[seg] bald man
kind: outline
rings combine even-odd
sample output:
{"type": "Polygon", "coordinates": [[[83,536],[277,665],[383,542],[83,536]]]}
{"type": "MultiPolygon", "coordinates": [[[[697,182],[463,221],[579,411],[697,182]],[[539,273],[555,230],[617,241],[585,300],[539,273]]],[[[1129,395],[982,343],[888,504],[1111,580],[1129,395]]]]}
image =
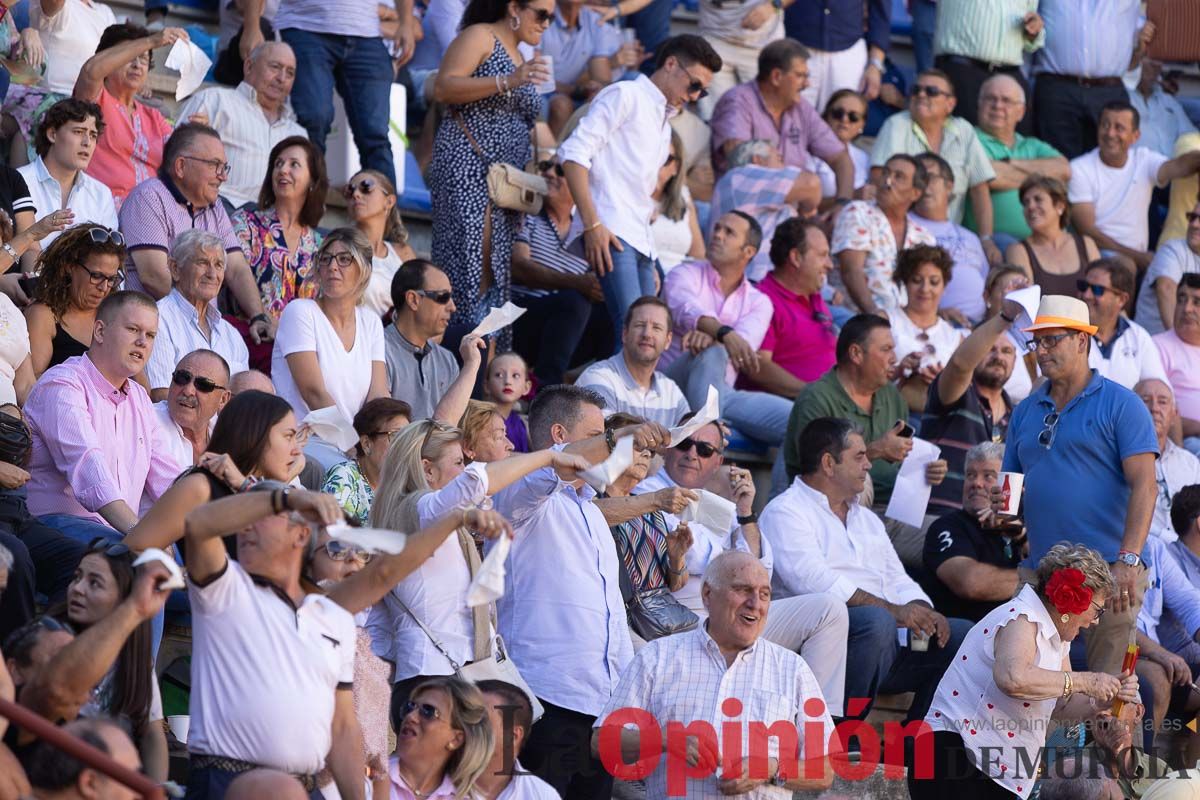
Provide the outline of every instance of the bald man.
{"type": "MultiPolygon", "coordinates": [[[[1044,141],[1017,133],[1017,127],[1026,112],[1026,95],[1020,84],[1007,74],[997,74],[983,83],[980,89],[978,118],[976,134],[989,158],[996,175],[990,184],[993,210],[994,232],[999,250],[1003,252],[1011,241],[1024,239],[1030,232],[1023,215],[1017,191],[1026,178],[1034,174],[1041,174],[1067,182],[1070,176],[1069,163],[1063,155],[1044,141]]],[[[975,231],[975,218],[968,202],[963,224],[975,231]]]]}
{"type": "Polygon", "coordinates": [[[231,782],[224,796],[225,800],[261,800],[266,797],[275,800],[307,800],[308,795],[297,780],[284,772],[271,769],[261,768],[245,772],[231,782]]]}
{"type": "Polygon", "coordinates": [[[1171,500],[1178,491],[1187,485],[1200,484],[1200,459],[1184,448],[1170,440],[1169,432],[1179,419],[1172,388],[1159,379],[1146,379],[1135,384],[1133,390],[1145,404],[1150,413],[1158,440],[1160,455],[1155,464],[1157,484],[1156,504],[1150,528],[1151,534],[1160,536],[1168,542],[1176,539],[1170,516],[1171,500]]]}
{"type": "MultiPolygon", "coordinates": [[[[95,769],[86,766],[81,762],[49,744],[39,742],[33,746],[25,760],[27,775],[37,800],[136,800],[140,795],[95,769]]],[[[142,766],[138,751],[129,736],[113,721],[100,719],[80,719],[64,725],[64,730],[105,753],[119,764],[136,772],[141,770],[142,766]]]]}
{"type": "Polygon", "coordinates": [[[251,369],[234,375],[230,380],[229,391],[234,396],[248,390],[261,391],[275,396],[276,390],[271,378],[261,371],[255,369],[251,369]]]}

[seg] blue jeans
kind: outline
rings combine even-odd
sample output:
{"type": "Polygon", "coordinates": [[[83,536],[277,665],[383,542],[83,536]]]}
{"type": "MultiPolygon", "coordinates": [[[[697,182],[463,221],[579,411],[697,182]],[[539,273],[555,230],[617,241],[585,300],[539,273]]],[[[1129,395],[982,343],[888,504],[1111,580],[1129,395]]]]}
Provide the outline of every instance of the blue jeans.
{"type": "Polygon", "coordinates": [[[918,73],[933,66],[933,40],[936,24],[937,5],[930,0],[913,0],[912,5],[913,30],[912,36],[916,69],[918,73]]]}
{"type": "MultiPolygon", "coordinates": [[[[647,53],[655,53],[660,45],[670,37],[671,14],[675,4],[673,0],[653,0],[648,6],[626,18],[621,24],[626,27],[631,26],[635,29],[638,41],[642,43],[647,53]]],[[[655,58],[650,58],[642,64],[641,68],[647,75],[652,74],[655,69],[655,58]]]]}
{"type": "Polygon", "coordinates": [[[726,370],[728,366],[728,353],[723,345],[714,344],[698,355],[684,354],[671,363],[663,372],[678,384],[683,391],[691,408],[697,410],[705,406],[709,385],[716,387],[719,393],[721,417],[746,435],[772,446],[780,446],[786,432],[788,419],[792,408],[792,401],[767,392],[739,390],[730,387],[726,381],[726,370]]]}
{"type": "MultiPolygon", "coordinates": [[[[36,518],[43,524],[55,529],[66,536],[87,545],[97,538],[103,538],[114,543],[120,543],[123,537],[120,532],[108,526],[89,519],[67,514],[49,514],[36,518]]],[[[161,609],[152,620],[152,655],[156,660],[164,631],[165,614],[161,609]]]]}
{"type": "Polygon", "coordinates": [[[966,620],[954,618],[948,619],[951,635],[945,647],[939,647],[935,639],[931,639],[928,650],[921,653],[898,644],[896,619],[887,610],[874,606],[856,606],[849,608],[849,635],[847,645],[847,663],[855,666],[847,670],[846,699],[847,709],[851,708],[854,699],[864,698],[869,701],[867,706],[853,717],[860,719],[865,718],[877,695],[914,691],[915,695],[906,721],[924,719],[941,678],[973,623],[966,620]]]}
{"type": "Polygon", "coordinates": [[[283,40],[294,49],[297,64],[295,81],[290,98],[299,123],[307,130],[310,139],[324,151],[326,138],[333,122],[332,93],[335,87],[343,102],[362,166],[380,171],[395,184],[395,173],[388,133],[390,100],[393,71],[392,61],[381,39],[324,34],[296,29],[285,29],[280,32],[283,40]]]}
{"type": "MultiPolygon", "coordinates": [[[[625,314],[634,301],[643,296],[655,294],[656,261],[639,252],[625,240],[619,239],[624,251],[611,250],[613,270],[600,279],[608,310],[615,332],[622,331],[625,314]]],[[[621,350],[621,342],[619,334],[616,338],[615,351],[621,350]]]]}
{"type": "MultiPolygon", "coordinates": [[[[223,800],[228,790],[229,786],[241,773],[224,770],[213,767],[204,767],[190,770],[185,796],[186,800],[223,800]]],[[[310,800],[323,800],[324,795],[318,788],[308,794],[310,800]]]]}

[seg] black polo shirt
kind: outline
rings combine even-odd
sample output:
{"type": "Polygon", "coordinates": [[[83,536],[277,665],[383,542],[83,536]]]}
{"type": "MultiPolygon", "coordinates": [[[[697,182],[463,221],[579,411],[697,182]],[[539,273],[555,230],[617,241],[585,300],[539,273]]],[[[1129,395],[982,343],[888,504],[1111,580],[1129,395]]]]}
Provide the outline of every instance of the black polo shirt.
{"type": "Polygon", "coordinates": [[[994,421],[989,402],[980,396],[973,379],[963,395],[955,402],[943,405],[938,395],[939,375],[930,385],[924,414],[922,419],[920,436],[941,448],[941,457],[947,461],[948,472],[945,479],[932,489],[926,513],[937,515],[961,508],[966,454],[974,445],[987,441],[1004,441],[1013,405],[1006,392],[1002,392],[1006,405],[1005,417],[994,421]]]}
{"type": "Polygon", "coordinates": [[[955,595],[937,576],[937,569],[950,558],[964,556],[979,562],[1007,569],[1016,569],[1021,560],[1021,548],[1005,536],[983,530],[974,515],[959,509],[940,518],[928,528],[924,545],[923,560],[926,571],[923,587],[934,603],[934,607],[945,616],[979,621],[996,606],[995,602],[966,600],[955,595]]]}

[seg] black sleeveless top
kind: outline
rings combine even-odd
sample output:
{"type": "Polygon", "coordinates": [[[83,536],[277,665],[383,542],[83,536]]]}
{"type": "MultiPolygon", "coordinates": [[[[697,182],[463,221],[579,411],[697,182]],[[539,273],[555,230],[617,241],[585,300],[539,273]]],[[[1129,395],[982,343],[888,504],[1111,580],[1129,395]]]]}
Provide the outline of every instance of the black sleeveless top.
{"type": "Polygon", "coordinates": [[[1088,261],[1088,257],[1084,239],[1079,233],[1072,233],[1079,262],[1079,270],[1068,274],[1055,274],[1045,271],[1041,265],[1032,246],[1026,241],[1021,242],[1029,260],[1035,284],[1041,287],[1043,295],[1050,294],[1065,295],[1075,297],[1077,293],[1076,281],[1083,276],[1088,261]]]}
{"type": "Polygon", "coordinates": [[[52,340],[52,351],[48,368],[62,363],[69,358],[82,355],[87,352],[89,345],[82,343],[71,335],[60,323],[55,322],[55,334],[52,340]]]}

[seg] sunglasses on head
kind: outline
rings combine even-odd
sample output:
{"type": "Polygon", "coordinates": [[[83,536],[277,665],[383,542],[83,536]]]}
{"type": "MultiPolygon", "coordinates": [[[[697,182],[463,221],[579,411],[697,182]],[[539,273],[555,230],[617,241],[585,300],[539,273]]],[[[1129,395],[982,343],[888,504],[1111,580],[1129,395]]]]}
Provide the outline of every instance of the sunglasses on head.
{"type": "Polygon", "coordinates": [[[689,437],[685,439],[675,446],[675,449],[682,453],[686,453],[694,447],[698,456],[706,459],[722,452],[716,447],[708,443],[697,441],[689,437]]]}
{"type": "Polygon", "coordinates": [[[1099,298],[1103,297],[1105,293],[1111,289],[1110,287],[1094,284],[1082,279],[1076,281],[1077,290],[1081,293],[1090,292],[1095,298],[1099,298]]]}
{"type": "Polygon", "coordinates": [[[426,298],[439,305],[444,305],[451,301],[452,295],[452,290],[427,290],[421,289],[414,291],[419,295],[426,298]]]}
{"type": "Polygon", "coordinates": [[[923,95],[933,98],[944,96],[950,97],[951,93],[936,86],[924,84],[917,84],[911,90],[912,96],[917,97],[923,95]]]}
{"type": "Polygon", "coordinates": [[[403,705],[401,717],[406,717],[416,709],[422,719],[426,721],[431,721],[441,718],[441,712],[433,705],[426,703],[420,703],[410,700],[403,705]]]}
{"type": "Polygon", "coordinates": [[[383,191],[382,187],[374,180],[370,178],[365,178],[355,183],[353,182],[349,183],[343,188],[342,193],[345,198],[350,199],[357,190],[365,196],[372,194],[377,189],[383,191]]]}
{"type": "Polygon", "coordinates": [[[220,385],[208,378],[194,375],[192,372],[184,369],[178,369],[172,373],[172,381],[176,386],[185,387],[191,382],[199,393],[209,394],[216,390],[224,390],[226,387],[220,385]]]}
{"type": "Polygon", "coordinates": [[[349,545],[341,541],[334,539],[329,541],[324,545],[324,549],[329,558],[335,561],[344,561],[353,558],[364,564],[368,563],[371,559],[373,554],[362,548],[349,545]]]}
{"type": "Polygon", "coordinates": [[[65,622],[60,621],[50,616],[41,616],[14,631],[6,642],[13,652],[23,649],[24,645],[40,631],[55,632],[65,632],[73,636],[77,635],[72,626],[65,622]]]}
{"type": "Polygon", "coordinates": [[[96,537],[89,542],[87,550],[87,554],[94,554],[101,553],[109,557],[118,558],[128,555],[132,552],[128,546],[120,542],[114,542],[104,537],[96,537]]]}
{"type": "Polygon", "coordinates": [[[838,107],[828,111],[828,116],[832,119],[839,121],[847,120],[852,123],[859,123],[864,117],[858,112],[838,107]]]}
{"type": "Polygon", "coordinates": [[[538,173],[553,171],[557,176],[562,177],[564,176],[564,172],[560,163],[552,160],[544,160],[536,164],[536,169],[538,173]]]}
{"type": "Polygon", "coordinates": [[[118,247],[123,246],[125,241],[123,235],[118,231],[110,230],[101,226],[89,228],[89,236],[92,241],[98,244],[101,244],[110,242],[118,247]]]}

